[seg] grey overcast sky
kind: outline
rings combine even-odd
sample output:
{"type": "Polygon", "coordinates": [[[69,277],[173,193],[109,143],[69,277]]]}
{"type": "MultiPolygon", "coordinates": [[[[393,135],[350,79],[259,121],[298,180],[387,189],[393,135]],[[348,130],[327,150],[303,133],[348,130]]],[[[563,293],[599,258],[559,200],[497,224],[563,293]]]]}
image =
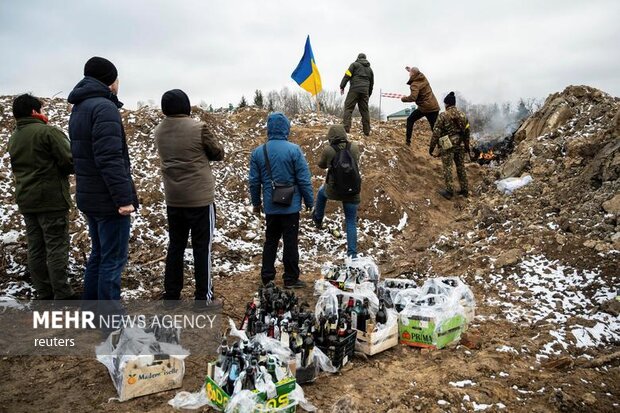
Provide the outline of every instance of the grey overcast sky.
{"type": "MultiPolygon", "coordinates": [[[[265,91],[285,87],[298,88],[290,76],[302,55],[306,35],[310,35],[313,50],[325,90],[336,90],[344,72],[359,52],[365,52],[374,70],[376,91],[371,98],[371,104],[379,104],[379,91],[407,93],[405,65],[414,65],[427,75],[438,98],[451,90],[459,90],[468,100],[478,103],[514,101],[521,97],[543,98],[571,84],[588,84],[616,96],[620,95],[620,1],[525,0],[453,1],[358,0],[346,1],[164,0],[0,0],[0,94],[15,94],[29,91],[39,96],[66,95],[82,77],[85,60],[94,55],[106,57],[117,65],[121,82],[119,97],[129,108],[134,108],[138,100],[159,102],[162,92],[172,88],[185,89],[194,105],[202,100],[216,107],[239,103],[242,94],[251,99],[256,88],[265,91]]],[[[406,107],[399,100],[383,98],[384,114],[406,107]]]]}

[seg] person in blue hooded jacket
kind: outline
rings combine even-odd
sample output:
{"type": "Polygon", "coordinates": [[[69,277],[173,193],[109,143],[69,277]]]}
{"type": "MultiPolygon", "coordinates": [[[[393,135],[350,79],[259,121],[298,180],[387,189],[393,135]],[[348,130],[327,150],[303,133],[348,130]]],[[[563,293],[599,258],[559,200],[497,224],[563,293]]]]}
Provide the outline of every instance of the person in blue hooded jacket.
{"type": "Polygon", "coordinates": [[[264,284],[275,279],[275,260],[280,237],[283,241],[284,288],[302,288],[306,284],[300,280],[298,241],[299,222],[302,198],[307,210],[311,210],[314,201],[310,170],[308,164],[300,147],[288,141],[290,123],[284,114],[276,112],[269,115],[267,121],[267,131],[268,139],[266,143],[257,147],[251,154],[249,176],[249,187],[254,213],[259,214],[263,209],[266,216],[266,237],[263,250],[261,277],[264,284]],[[283,206],[272,201],[272,180],[281,184],[294,185],[294,194],[290,206],[283,206]],[[264,145],[267,150],[271,172],[271,180],[269,175],[265,158],[264,145]]]}
{"type": "Polygon", "coordinates": [[[69,94],[68,100],[73,106],[69,121],[69,134],[76,178],[76,200],[78,208],[87,218],[92,247],[85,271],[83,300],[120,300],[121,274],[127,261],[130,226],[130,216],[138,207],[138,201],[130,170],[130,163],[126,138],[119,111],[122,104],[117,97],[119,84],[117,68],[108,60],[100,57],[94,57],[85,62],[84,77],[69,94]]]}

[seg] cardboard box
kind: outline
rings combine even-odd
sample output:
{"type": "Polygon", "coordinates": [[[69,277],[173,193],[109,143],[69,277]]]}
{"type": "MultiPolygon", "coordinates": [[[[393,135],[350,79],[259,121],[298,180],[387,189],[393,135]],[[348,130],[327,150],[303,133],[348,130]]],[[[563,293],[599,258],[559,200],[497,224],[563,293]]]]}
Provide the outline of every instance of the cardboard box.
{"type": "Polygon", "coordinates": [[[399,341],[398,323],[395,323],[390,327],[388,332],[374,333],[363,332],[358,330],[354,349],[370,356],[381,352],[397,345],[399,341]]]}
{"type": "Polygon", "coordinates": [[[140,366],[139,357],[134,361],[129,361],[122,371],[122,381],[117,388],[120,401],[125,401],[137,397],[169,390],[181,387],[185,371],[184,360],[169,356],[154,356],[153,362],[145,366],[140,366]]]}
{"type": "Polygon", "coordinates": [[[461,333],[464,329],[466,325],[466,320],[463,314],[457,314],[449,318],[439,319],[433,317],[418,315],[407,316],[400,314],[398,323],[399,337],[400,343],[412,346],[419,347],[440,349],[460,338],[461,333]]]}
{"type": "MultiPolygon", "coordinates": [[[[288,396],[296,387],[296,380],[292,377],[288,377],[276,383],[276,391],[277,395],[273,398],[267,399],[266,393],[253,390],[258,396],[261,401],[255,408],[254,412],[257,413],[276,411],[280,413],[296,413],[297,402],[291,403],[288,396]]],[[[224,411],[231,397],[210,377],[207,375],[205,383],[207,397],[212,404],[222,411],[224,411]]]]}

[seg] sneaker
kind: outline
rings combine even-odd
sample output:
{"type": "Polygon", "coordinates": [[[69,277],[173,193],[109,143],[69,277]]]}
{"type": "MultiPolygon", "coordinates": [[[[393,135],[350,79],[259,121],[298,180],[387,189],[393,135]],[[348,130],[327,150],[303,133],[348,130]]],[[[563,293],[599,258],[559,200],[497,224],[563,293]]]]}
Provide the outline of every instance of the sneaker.
{"type": "Polygon", "coordinates": [[[462,190],[458,192],[458,194],[466,198],[467,198],[469,194],[467,190],[462,190]]]}
{"type": "Polygon", "coordinates": [[[305,282],[298,279],[292,282],[287,283],[286,281],[284,284],[284,288],[287,289],[295,289],[304,288],[308,285],[305,282]]]}
{"type": "Polygon", "coordinates": [[[205,300],[195,300],[193,306],[193,310],[196,311],[212,310],[221,309],[223,304],[222,300],[220,299],[213,299],[209,301],[205,300]]]}
{"type": "Polygon", "coordinates": [[[322,229],[322,221],[324,220],[316,218],[314,214],[313,213],[312,218],[313,222],[316,228],[318,229],[322,229]]]}
{"type": "Polygon", "coordinates": [[[445,199],[450,200],[452,199],[454,194],[453,193],[452,191],[444,190],[440,190],[442,191],[438,191],[440,195],[444,197],[445,199]]]}

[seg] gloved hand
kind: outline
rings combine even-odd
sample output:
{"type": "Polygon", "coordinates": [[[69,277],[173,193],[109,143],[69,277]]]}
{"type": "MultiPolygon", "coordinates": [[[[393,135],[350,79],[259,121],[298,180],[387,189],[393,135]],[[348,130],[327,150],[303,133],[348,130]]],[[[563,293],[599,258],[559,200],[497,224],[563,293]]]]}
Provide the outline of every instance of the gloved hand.
{"type": "Polygon", "coordinates": [[[260,215],[262,211],[262,206],[260,205],[256,206],[253,206],[253,213],[257,215],[260,215]]]}
{"type": "Polygon", "coordinates": [[[344,90],[342,87],[340,90],[340,94],[343,95],[344,94],[344,90]]]}

